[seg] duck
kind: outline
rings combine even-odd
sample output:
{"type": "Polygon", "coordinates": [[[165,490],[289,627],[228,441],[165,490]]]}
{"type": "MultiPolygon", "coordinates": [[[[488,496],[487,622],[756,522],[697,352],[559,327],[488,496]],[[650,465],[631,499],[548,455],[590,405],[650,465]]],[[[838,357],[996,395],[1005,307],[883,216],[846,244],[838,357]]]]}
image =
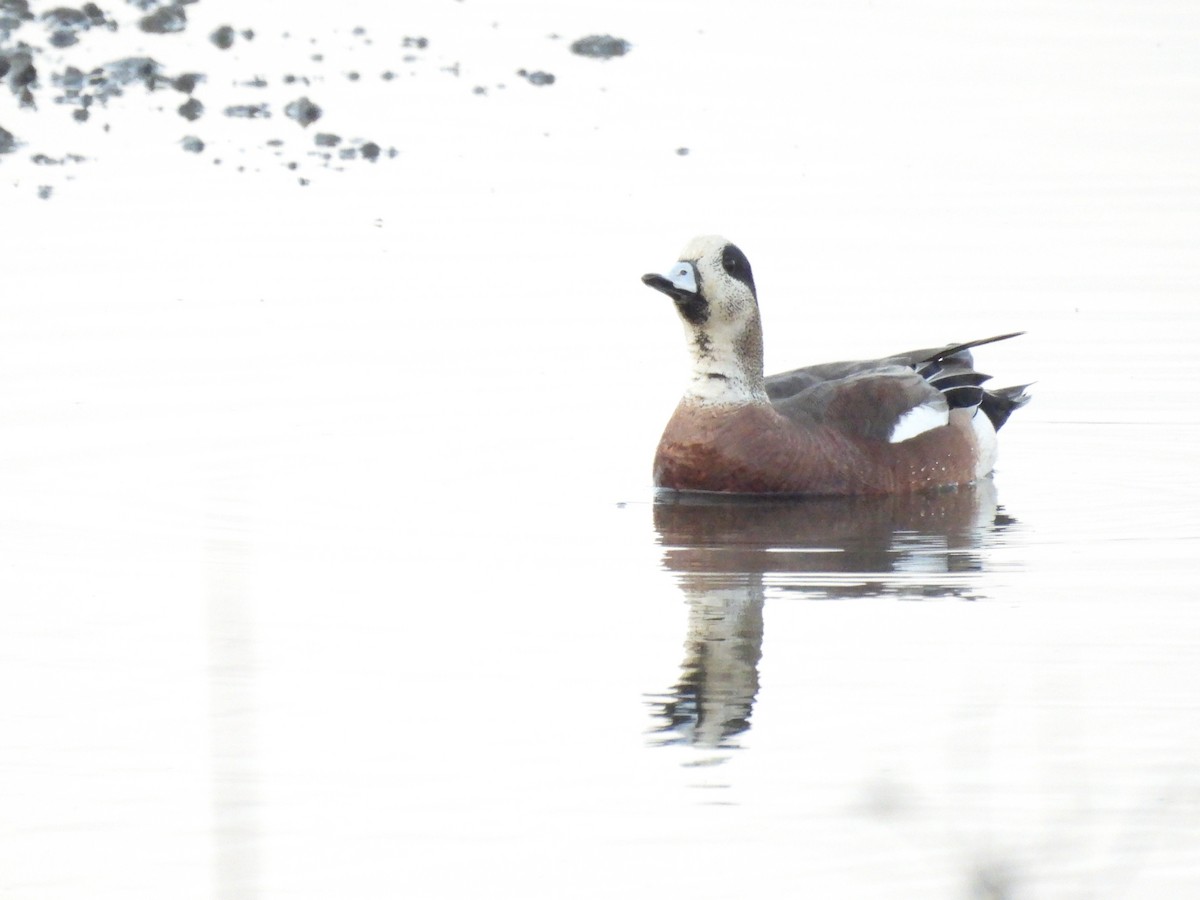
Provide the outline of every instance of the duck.
{"type": "Polygon", "coordinates": [[[991,377],[975,370],[971,350],[1023,334],[1017,332],[867,360],[822,363],[764,377],[762,324],[752,270],[745,252],[722,236],[706,235],[692,239],[666,273],[644,274],[642,282],[671,298],[682,323],[692,363],[691,378],[660,439],[652,468],[655,487],[670,491],[760,495],[880,495],[957,488],[990,476],[996,461],[997,433],[1013,412],[1029,402],[1028,384],[996,389],[982,387],[991,377]]]}

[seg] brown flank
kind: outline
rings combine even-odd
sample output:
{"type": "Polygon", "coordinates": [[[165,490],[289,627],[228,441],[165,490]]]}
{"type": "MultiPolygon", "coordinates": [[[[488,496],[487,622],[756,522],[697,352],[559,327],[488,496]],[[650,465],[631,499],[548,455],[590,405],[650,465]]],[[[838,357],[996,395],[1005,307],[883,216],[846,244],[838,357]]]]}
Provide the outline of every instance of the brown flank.
{"type": "Polygon", "coordinates": [[[850,435],[818,423],[801,429],[766,404],[708,407],[682,401],[664,430],[654,462],[654,481],[659,487],[681,490],[747,493],[784,493],[830,495],[876,494],[917,491],[970,483],[975,479],[976,442],[969,409],[952,410],[949,425],[932,429],[900,443],[850,435]]]}

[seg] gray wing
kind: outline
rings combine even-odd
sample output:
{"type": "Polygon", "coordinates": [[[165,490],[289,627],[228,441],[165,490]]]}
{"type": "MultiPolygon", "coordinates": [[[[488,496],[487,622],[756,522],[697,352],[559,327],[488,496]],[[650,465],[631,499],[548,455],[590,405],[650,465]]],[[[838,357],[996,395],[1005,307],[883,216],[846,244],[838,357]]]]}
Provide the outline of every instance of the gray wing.
{"type": "Polygon", "coordinates": [[[780,414],[797,421],[831,424],[847,432],[888,440],[903,414],[921,405],[933,412],[955,408],[983,408],[997,429],[1013,410],[1028,401],[1022,386],[986,392],[981,386],[990,377],[975,370],[971,348],[1017,336],[1013,333],[939,348],[909,351],[878,360],[843,361],[803,367],[766,378],[767,395],[780,414]]]}
{"type": "Polygon", "coordinates": [[[772,400],[772,406],[787,419],[806,424],[817,423],[838,429],[844,433],[886,441],[891,439],[897,424],[907,413],[918,407],[926,407],[931,417],[948,415],[950,406],[944,394],[912,369],[902,366],[875,363],[873,367],[859,370],[843,377],[813,381],[810,385],[786,397],[772,400]]]}

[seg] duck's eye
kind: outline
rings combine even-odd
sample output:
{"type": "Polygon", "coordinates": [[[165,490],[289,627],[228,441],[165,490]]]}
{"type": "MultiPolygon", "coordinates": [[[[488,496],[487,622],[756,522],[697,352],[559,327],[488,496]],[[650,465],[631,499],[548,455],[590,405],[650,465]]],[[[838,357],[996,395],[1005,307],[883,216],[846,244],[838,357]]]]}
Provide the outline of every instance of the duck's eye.
{"type": "Polygon", "coordinates": [[[726,273],[732,277],[744,283],[753,291],[753,280],[749,263],[743,252],[736,245],[729,244],[724,247],[722,254],[722,265],[726,273]]]}

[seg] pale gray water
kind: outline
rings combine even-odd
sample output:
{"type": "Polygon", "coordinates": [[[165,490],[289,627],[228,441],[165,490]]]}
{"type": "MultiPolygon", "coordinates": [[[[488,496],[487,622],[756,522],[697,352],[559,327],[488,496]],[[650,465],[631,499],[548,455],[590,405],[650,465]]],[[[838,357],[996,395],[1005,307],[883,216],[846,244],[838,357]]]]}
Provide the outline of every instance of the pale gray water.
{"type": "MultiPolygon", "coordinates": [[[[329,128],[399,148],[398,158],[312,175],[305,188],[235,121],[207,120],[206,140],[231,161],[245,144],[250,172],[178,151],[175,119],[141,113],[132,92],[105,148],[39,201],[43,169],[4,157],[0,439],[0,895],[16,898],[357,897],[1192,897],[1200,884],[1200,516],[1197,291],[1200,287],[1200,16],[1189,4],[1038,4],[987,12],[931,2],[918,7],[726,5],[414,5],[411,20],[367,2],[343,13],[375,39],[352,56],[365,73],[391,65],[400,34],[428,34],[434,61],[389,93],[381,80],[320,85],[329,128]],[[1004,428],[995,480],[969,492],[883,503],[656,504],[648,462],[684,379],[684,351],[672,309],[637,276],[669,264],[688,236],[723,231],[750,254],[762,299],[769,367],[887,352],[1025,328],[1029,335],[976,354],[1000,384],[1035,380],[1035,401],[1004,428]],[[604,62],[570,56],[568,40],[606,31],[633,42],[628,56],[604,62]],[[554,86],[532,87],[514,69],[553,71],[554,86]]],[[[196,33],[177,36],[176,64],[216,70],[202,36],[222,21],[257,28],[263,56],[243,55],[235,73],[288,71],[266,6],[189,6],[196,33]]],[[[295,35],[324,34],[316,7],[288,20],[295,35]]],[[[294,138],[296,123],[272,120],[261,133],[294,138]]],[[[46,110],[16,121],[57,134],[46,110]]]]}

